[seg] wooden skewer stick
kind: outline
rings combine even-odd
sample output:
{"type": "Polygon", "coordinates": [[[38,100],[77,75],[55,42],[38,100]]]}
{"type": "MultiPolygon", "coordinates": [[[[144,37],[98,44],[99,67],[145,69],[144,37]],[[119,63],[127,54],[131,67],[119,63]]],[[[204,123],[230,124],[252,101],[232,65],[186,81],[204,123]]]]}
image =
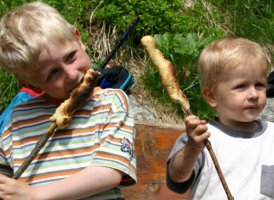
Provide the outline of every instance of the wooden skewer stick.
{"type": "Polygon", "coordinates": [[[30,155],[24,161],[20,167],[13,176],[14,179],[18,179],[30,164],[35,157],[36,157],[38,153],[52,135],[57,126],[57,124],[55,123],[51,123],[50,127],[48,129],[47,133],[43,135],[35,146],[30,155]]]}
{"type": "Polygon", "coordinates": [[[82,106],[87,102],[92,94],[93,90],[95,86],[100,73],[89,68],[85,74],[82,82],[75,88],[72,91],[69,98],[62,103],[56,110],[54,114],[50,119],[52,122],[50,126],[47,131],[47,133],[43,135],[33,149],[30,154],[23,163],[13,176],[14,179],[18,179],[30,164],[44,146],[48,140],[53,134],[56,128],[62,129],[67,127],[71,122],[73,114],[82,106]]]}
{"type": "MultiPolygon", "coordinates": [[[[234,200],[234,199],[227,184],[222,171],[217,158],[212,147],[211,143],[208,139],[204,141],[204,143],[210,155],[216,170],[223,187],[227,196],[228,200],[234,200]]],[[[186,115],[192,115],[192,114],[191,110],[187,110],[183,109],[186,115]]]]}
{"type": "MultiPolygon", "coordinates": [[[[162,85],[170,98],[174,101],[180,104],[185,115],[192,115],[192,111],[191,111],[189,102],[186,96],[180,88],[178,82],[176,78],[176,73],[175,69],[173,65],[169,60],[165,59],[163,55],[156,47],[156,43],[155,39],[151,36],[144,36],[141,40],[141,44],[143,45],[153,64],[155,65],[159,72],[162,85]]],[[[227,196],[228,200],[232,200],[234,199],[225,180],[224,176],[221,169],[216,156],[212,148],[210,141],[206,140],[204,143],[210,155],[215,167],[223,187],[227,196]]]]}

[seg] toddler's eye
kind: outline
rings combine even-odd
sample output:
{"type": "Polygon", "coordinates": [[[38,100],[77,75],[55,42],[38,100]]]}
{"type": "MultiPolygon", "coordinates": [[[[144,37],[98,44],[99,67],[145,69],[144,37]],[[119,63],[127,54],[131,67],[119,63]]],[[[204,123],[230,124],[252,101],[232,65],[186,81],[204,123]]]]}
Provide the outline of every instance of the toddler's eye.
{"type": "Polygon", "coordinates": [[[262,83],[259,83],[255,84],[255,87],[259,89],[261,89],[266,88],[266,84],[262,83]]]}
{"type": "Polygon", "coordinates": [[[236,86],[235,89],[245,89],[247,86],[244,84],[240,84],[236,86]]]}

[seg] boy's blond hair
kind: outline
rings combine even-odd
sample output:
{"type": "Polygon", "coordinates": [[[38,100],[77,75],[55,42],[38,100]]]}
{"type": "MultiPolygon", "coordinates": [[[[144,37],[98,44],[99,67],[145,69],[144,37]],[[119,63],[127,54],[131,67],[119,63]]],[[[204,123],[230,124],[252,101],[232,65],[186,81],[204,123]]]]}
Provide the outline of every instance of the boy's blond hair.
{"type": "Polygon", "coordinates": [[[0,64],[7,70],[12,72],[17,78],[22,79],[34,78],[29,76],[30,72],[34,72],[37,68],[37,59],[42,49],[45,48],[46,44],[50,42],[58,42],[63,43],[66,41],[72,41],[76,40],[75,29],[72,25],[68,23],[58,11],[52,7],[42,2],[31,3],[25,4],[10,11],[4,15],[0,22],[0,64]]]}
{"type": "Polygon", "coordinates": [[[201,88],[206,87],[214,90],[219,82],[225,79],[227,73],[234,68],[238,66],[245,66],[249,70],[248,68],[257,64],[260,64],[260,66],[265,68],[265,74],[267,78],[267,76],[271,67],[271,63],[270,58],[266,51],[258,44],[249,40],[241,38],[225,38],[214,42],[207,46],[202,52],[199,58],[198,65],[198,71],[200,78],[201,88]]]}

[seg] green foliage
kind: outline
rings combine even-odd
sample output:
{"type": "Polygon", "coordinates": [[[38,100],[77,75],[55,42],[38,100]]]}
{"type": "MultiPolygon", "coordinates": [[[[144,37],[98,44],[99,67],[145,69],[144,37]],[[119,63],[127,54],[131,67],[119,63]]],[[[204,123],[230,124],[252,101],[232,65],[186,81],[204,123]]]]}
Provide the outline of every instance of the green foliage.
{"type": "MultiPolygon", "coordinates": [[[[154,0],[156,1],[136,0],[132,0],[126,2],[122,0],[114,0],[116,1],[108,0],[103,1],[103,5],[98,8],[96,12],[96,18],[100,21],[104,21],[108,23],[117,26],[121,30],[126,29],[131,20],[136,16],[139,15],[141,19],[139,25],[136,29],[138,31],[144,31],[148,33],[159,32],[159,30],[164,31],[171,27],[171,23],[167,23],[172,17],[176,18],[178,15],[177,13],[181,6],[182,2],[176,1],[154,0]]],[[[93,4],[97,4],[101,1],[95,0],[93,4]]]]}
{"type": "Polygon", "coordinates": [[[8,105],[11,99],[15,96],[19,89],[18,84],[16,80],[12,74],[8,72],[4,71],[0,71],[0,81],[1,79],[0,86],[0,114],[4,108],[8,105]]]}
{"type": "Polygon", "coordinates": [[[151,35],[158,34],[162,34],[166,32],[173,33],[180,33],[185,35],[190,32],[202,32],[208,34],[215,35],[219,35],[223,32],[211,26],[209,26],[200,13],[197,15],[193,15],[193,12],[199,12],[196,7],[194,8],[184,9],[183,1],[179,0],[152,0],[149,1],[145,0],[132,0],[128,1],[118,0],[106,0],[102,1],[98,0],[93,0],[93,7],[100,5],[96,11],[96,18],[98,22],[104,21],[108,24],[114,25],[120,30],[125,30],[134,17],[138,15],[140,16],[140,20],[138,24],[135,29],[135,37],[139,38],[144,35],[148,34],[151,35]],[[100,2],[104,2],[101,5],[100,2]]]}
{"type": "MultiPolygon", "coordinates": [[[[169,34],[167,33],[162,35],[155,35],[154,37],[157,42],[157,47],[163,54],[165,58],[172,62],[176,69],[176,73],[179,83],[180,87],[184,92],[188,98],[190,102],[192,111],[200,116],[204,118],[211,118],[214,114],[209,107],[205,102],[200,94],[199,80],[197,76],[197,71],[196,64],[200,53],[203,48],[208,44],[217,38],[210,36],[206,38],[200,38],[194,33],[189,33],[185,37],[181,34],[169,34]]],[[[144,78],[147,84],[146,84],[154,93],[155,97],[159,98],[159,100],[164,102],[168,100],[164,91],[160,83],[159,75],[155,67],[149,68],[144,78]]]]}
{"type": "Polygon", "coordinates": [[[154,38],[155,38],[157,42],[157,46],[165,55],[167,59],[168,59],[177,66],[180,67],[187,63],[188,63],[192,64],[196,62],[201,50],[203,49],[205,45],[209,44],[212,41],[216,39],[215,37],[211,36],[210,36],[206,38],[198,38],[197,34],[193,33],[188,33],[185,37],[181,34],[172,34],[166,33],[162,35],[155,35],[154,38]]]}
{"type": "Polygon", "coordinates": [[[272,43],[273,45],[274,39],[274,33],[273,35],[274,27],[274,13],[273,11],[274,7],[273,0],[237,0],[233,1],[223,0],[212,0],[211,2],[220,9],[221,12],[228,18],[229,23],[228,25],[236,36],[249,38],[262,43],[272,43]]]}

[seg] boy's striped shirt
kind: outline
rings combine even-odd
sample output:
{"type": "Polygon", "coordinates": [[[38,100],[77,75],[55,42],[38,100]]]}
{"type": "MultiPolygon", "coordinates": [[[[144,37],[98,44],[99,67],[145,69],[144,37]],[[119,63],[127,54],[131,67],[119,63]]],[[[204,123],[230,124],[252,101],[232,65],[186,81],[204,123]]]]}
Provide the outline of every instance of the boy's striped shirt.
{"type": "MultiPolygon", "coordinates": [[[[136,158],[134,152],[134,122],[127,96],[120,90],[109,89],[105,90],[99,89],[93,96],[89,102],[75,113],[72,122],[69,127],[63,130],[57,130],[42,149],[40,150],[39,154],[18,180],[26,182],[31,185],[40,185],[49,183],[69,176],[91,165],[108,167],[116,169],[126,174],[121,182],[121,186],[133,185],[136,181],[136,158]],[[126,151],[129,149],[133,151],[126,151]]],[[[14,109],[11,120],[5,129],[1,138],[0,149],[0,171],[11,176],[18,169],[34,147],[42,135],[45,134],[50,124],[49,117],[51,117],[58,106],[48,102],[43,98],[36,98],[20,105],[14,109]]],[[[116,188],[87,199],[108,199],[121,197],[120,190],[116,188]]]]}

